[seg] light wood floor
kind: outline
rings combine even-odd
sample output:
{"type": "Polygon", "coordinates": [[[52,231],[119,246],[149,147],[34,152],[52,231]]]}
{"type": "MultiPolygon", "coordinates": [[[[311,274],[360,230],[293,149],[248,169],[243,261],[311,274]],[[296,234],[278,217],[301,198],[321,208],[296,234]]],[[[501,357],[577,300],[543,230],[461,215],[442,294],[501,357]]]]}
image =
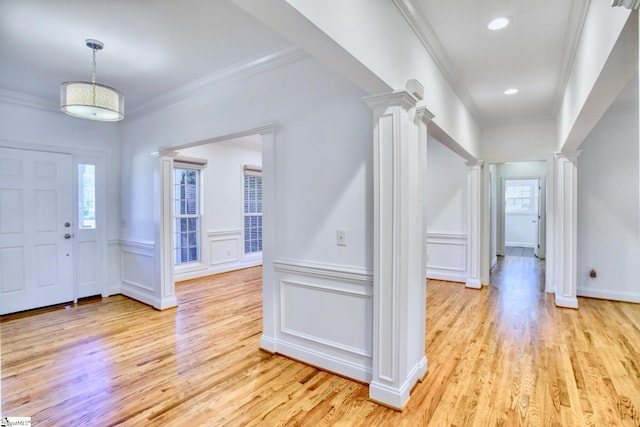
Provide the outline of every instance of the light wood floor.
{"type": "Polygon", "coordinates": [[[117,425],[238,426],[242,425],[359,426],[640,426],[640,305],[580,299],[580,311],[555,308],[551,297],[541,292],[542,265],[536,258],[506,257],[494,271],[493,286],[479,291],[465,289],[463,285],[437,281],[429,281],[426,343],[429,371],[425,381],[416,387],[406,408],[401,414],[368,401],[368,387],[294,361],[257,350],[261,331],[261,272],[259,268],[178,284],[179,308],[160,312],[121,296],[81,303],[75,306],[1,318],[2,355],[2,397],[5,416],[32,416],[33,426],[117,425]]]}

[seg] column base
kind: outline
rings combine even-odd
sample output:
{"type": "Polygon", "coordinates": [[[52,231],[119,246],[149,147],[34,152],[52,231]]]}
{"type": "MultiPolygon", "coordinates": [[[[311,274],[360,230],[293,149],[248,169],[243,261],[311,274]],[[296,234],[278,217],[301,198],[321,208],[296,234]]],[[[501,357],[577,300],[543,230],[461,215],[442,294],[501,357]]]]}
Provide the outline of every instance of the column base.
{"type": "Polygon", "coordinates": [[[466,281],[465,286],[468,288],[477,289],[481,289],[482,287],[482,283],[480,279],[474,278],[468,278],[466,281]]]}
{"type": "Polygon", "coordinates": [[[417,365],[415,365],[407,379],[398,389],[389,385],[378,382],[371,382],[369,386],[369,399],[379,404],[401,412],[409,399],[411,391],[416,384],[424,379],[427,371],[427,360],[424,356],[417,365]]]}
{"type": "Polygon", "coordinates": [[[559,307],[568,308],[578,309],[578,301],[576,297],[567,297],[555,294],[555,305],[559,307]]]}

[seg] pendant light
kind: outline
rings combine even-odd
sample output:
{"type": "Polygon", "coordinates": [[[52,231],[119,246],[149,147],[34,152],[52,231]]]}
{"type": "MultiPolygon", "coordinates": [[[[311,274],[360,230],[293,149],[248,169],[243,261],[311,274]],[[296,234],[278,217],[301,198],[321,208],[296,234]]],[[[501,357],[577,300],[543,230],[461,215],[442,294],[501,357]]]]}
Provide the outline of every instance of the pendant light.
{"type": "Polygon", "coordinates": [[[65,113],[69,115],[81,118],[100,121],[118,121],[124,119],[124,95],[119,91],[110,87],[96,83],[96,52],[103,49],[103,43],[97,40],[87,39],[86,46],[92,49],[93,57],[93,73],[91,82],[72,81],[61,83],[61,110],[65,113]]]}

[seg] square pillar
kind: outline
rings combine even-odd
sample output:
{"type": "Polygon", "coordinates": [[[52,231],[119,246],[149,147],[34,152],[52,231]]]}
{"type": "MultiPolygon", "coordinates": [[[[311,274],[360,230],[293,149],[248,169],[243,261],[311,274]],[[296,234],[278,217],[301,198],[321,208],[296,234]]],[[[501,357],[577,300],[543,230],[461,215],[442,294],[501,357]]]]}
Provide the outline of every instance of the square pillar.
{"type": "Polygon", "coordinates": [[[178,153],[168,150],[152,154],[158,158],[158,179],[154,183],[157,198],[156,223],[156,244],[154,250],[154,268],[155,272],[154,283],[154,308],[161,310],[177,306],[178,302],[175,292],[174,267],[173,256],[174,250],[173,215],[173,178],[174,158],[178,153]]]}
{"type": "Polygon", "coordinates": [[[577,177],[577,159],[580,151],[568,153],[556,153],[556,192],[555,215],[554,221],[556,225],[555,248],[556,258],[555,279],[556,283],[555,290],[555,305],[561,307],[578,308],[577,291],[577,177]]]}
{"type": "Polygon", "coordinates": [[[467,162],[467,165],[470,167],[468,175],[468,221],[467,260],[467,274],[466,287],[471,288],[478,289],[482,288],[480,261],[481,251],[481,216],[482,172],[483,161],[467,162]]]}
{"type": "MultiPolygon", "coordinates": [[[[420,128],[416,122],[416,96],[404,91],[364,98],[366,103],[374,110],[374,263],[372,380],[370,384],[370,399],[400,410],[408,400],[411,389],[426,374],[427,362],[424,354],[425,290],[425,253],[426,249],[424,228],[423,185],[422,165],[419,140],[420,128]]],[[[426,129],[422,129],[424,142],[426,148],[426,129]]]]}

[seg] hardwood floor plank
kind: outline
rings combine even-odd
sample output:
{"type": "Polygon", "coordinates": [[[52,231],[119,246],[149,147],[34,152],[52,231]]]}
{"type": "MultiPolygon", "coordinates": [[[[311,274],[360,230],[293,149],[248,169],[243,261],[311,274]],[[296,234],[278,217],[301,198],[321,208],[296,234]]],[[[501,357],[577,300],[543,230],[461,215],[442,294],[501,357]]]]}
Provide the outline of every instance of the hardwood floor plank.
{"type": "Polygon", "coordinates": [[[424,381],[416,386],[409,402],[401,413],[368,401],[368,387],[279,355],[259,351],[262,317],[261,268],[256,268],[178,283],[179,308],[160,312],[122,296],[82,301],[76,305],[66,305],[0,317],[3,416],[31,416],[35,425],[150,426],[173,424],[219,426],[555,426],[640,426],[640,305],[580,298],[580,310],[555,308],[552,296],[543,293],[543,263],[530,257],[504,257],[493,271],[491,287],[476,291],[451,282],[429,281],[427,287],[426,345],[429,369],[424,381]]]}

